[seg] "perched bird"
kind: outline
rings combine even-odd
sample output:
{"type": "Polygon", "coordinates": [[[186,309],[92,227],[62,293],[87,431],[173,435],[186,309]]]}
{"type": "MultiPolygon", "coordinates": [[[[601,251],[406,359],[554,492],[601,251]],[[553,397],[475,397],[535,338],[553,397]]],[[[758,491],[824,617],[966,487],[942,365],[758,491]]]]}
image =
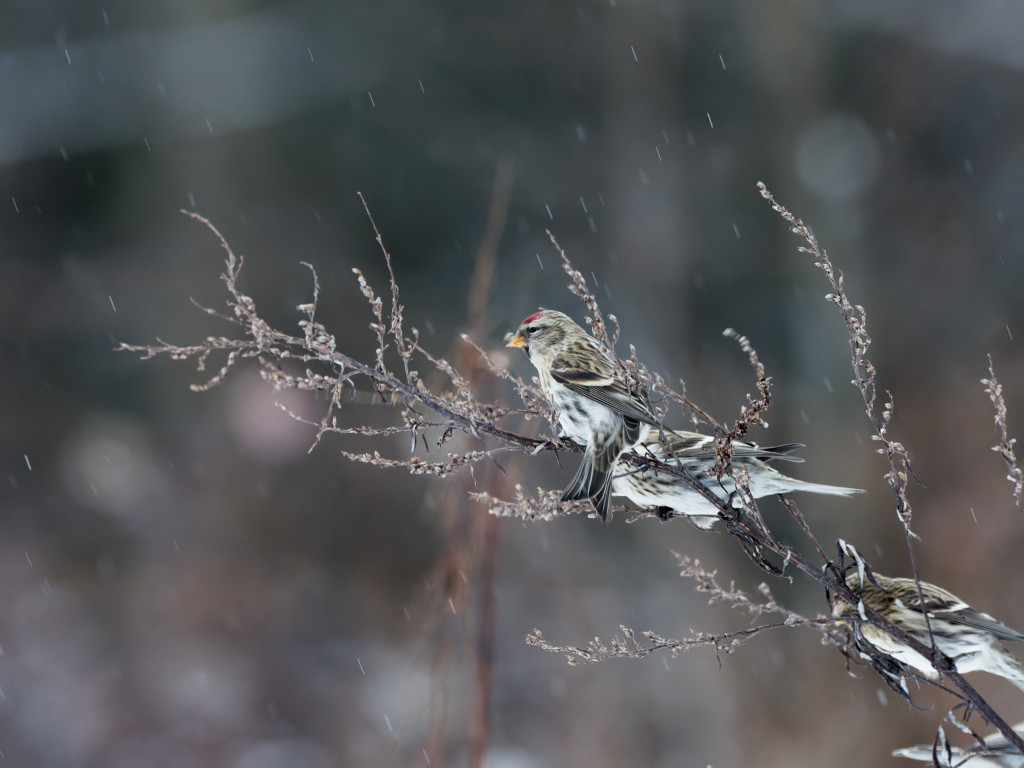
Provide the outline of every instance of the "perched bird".
{"type": "MultiPolygon", "coordinates": [[[[923,612],[916,582],[909,578],[892,578],[872,574],[878,586],[862,576],[862,568],[851,568],[845,579],[848,586],[862,604],[874,610],[912,637],[930,648],[931,642],[924,614],[926,612],[936,647],[954,662],[957,672],[963,674],[976,671],[983,671],[1003,677],[1024,690],[1024,666],[1002,646],[1001,640],[1024,642],[1024,635],[1007,627],[989,615],[976,610],[946,590],[926,582],[919,583],[925,601],[923,612]]],[[[832,613],[837,618],[859,619],[855,630],[858,637],[883,654],[933,679],[939,677],[930,660],[868,621],[860,605],[853,605],[838,595],[832,595],[832,613]]]]}
{"type": "MultiPolygon", "coordinates": [[[[1011,745],[1001,733],[996,732],[984,737],[984,744],[975,744],[967,748],[959,748],[951,745],[942,737],[937,752],[939,766],[967,765],[971,768],[1024,768],[1024,757],[1016,747],[1011,745]]],[[[922,744],[893,751],[892,756],[903,757],[933,764],[933,744],[922,744]]],[[[1024,721],[1013,726],[1014,731],[1024,735],[1024,721]]]]}
{"type": "MultiPolygon", "coordinates": [[[[718,520],[718,508],[693,488],[682,478],[650,468],[641,469],[621,459],[615,470],[613,492],[627,498],[636,505],[687,516],[697,527],[707,530],[718,520]]],[[[666,429],[651,432],[641,445],[634,448],[634,452],[654,459],[663,464],[681,466],[721,499],[728,502],[737,491],[735,481],[728,475],[716,479],[709,473],[716,461],[713,437],[691,432],[666,429]]],[[[798,491],[844,496],[862,492],[858,489],[810,483],[785,476],[768,465],[768,461],[776,460],[802,462],[801,458],[787,455],[804,445],[797,443],[765,448],[734,441],[732,465],[735,469],[747,468],[750,492],[755,498],[798,491]]]]}
{"type": "Polygon", "coordinates": [[[559,410],[559,424],[565,435],[586,448],[583,460],[575,476],[561,495],[563,501],[589,499],[603,520],[607,520],[614,466],[622,451],[644,439],[658,419],[652,412],[646,392],[631,390],[621,366],[603,349],[602,345],[565,314],[551,310],[542,309],[525,318],[506,345],[524,349],[538,372],[541,389],[559,410]]]}

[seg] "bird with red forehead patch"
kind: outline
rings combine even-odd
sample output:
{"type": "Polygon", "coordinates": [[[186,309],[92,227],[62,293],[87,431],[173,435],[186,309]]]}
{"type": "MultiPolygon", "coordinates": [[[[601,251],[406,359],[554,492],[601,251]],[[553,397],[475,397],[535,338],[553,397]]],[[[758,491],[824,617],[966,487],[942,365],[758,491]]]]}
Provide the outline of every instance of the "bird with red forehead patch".
{"type": "Polygon", "coordinates": [[[645,391],[635,391],[630,388],[623,367],[607,353],[599,341],[587,333],[568,316],[558,311],[542,309],[525,318],[506,346],[524,349],[538,372],[541,389],[559,410],[559,424],[565,435],[586,448],[583,461],[573,479],[560,496],[563,501],[589,499],[603,520],[607,520],[615,465],[622,452],[644,440],[658,420],[653,413],[645,391]]]}

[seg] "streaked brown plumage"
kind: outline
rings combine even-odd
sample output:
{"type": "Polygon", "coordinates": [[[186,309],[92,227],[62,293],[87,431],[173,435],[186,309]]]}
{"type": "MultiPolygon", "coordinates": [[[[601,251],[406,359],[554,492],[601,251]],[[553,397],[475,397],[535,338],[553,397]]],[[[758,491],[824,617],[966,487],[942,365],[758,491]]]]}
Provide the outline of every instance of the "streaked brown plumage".
{"type": "MultiPolygon", "coordinates": [[[[1008,627],[987,614],[976,610],[955,595],[933,584],[921,582],[924,604],[924,611],[914,579],[885,577],[874,572],[875,587],[868,578],[862,579],[859,569],[854,567],[846,576],[846,583],[864,605],[874,610],[911,636],[930,647],[931,642],[924,616],[926,612],[937,648],[954,662],[957,671],[963,674],[975,671],[984,671],[1006,678],[1024,690],[1024,667],[1003,645],[1001,641],[1024,642],[1024,635],[1008,627]]],[[[859,605],[853,605],[838,596],[833,596],[833,615],[838,618],[848,618],[857,622],[856,630],[859,637],[879,651],[930,678],[936,678],[939,674],[927,658],[868,621],[859,605]]]]}
{"type": "Polygon", "coordinates": [[[645,392],[632,391],[629,387],[623,369],[603,348],[599,342],[563,313],[542,309],[523,320],[518,329],[508,342],[508,346],[523,348],[538,371],[541,388],[559,410],[559,426],[570,439],[586,448],[584,458],[574,478],[563,492],[562,500],[589,499],[603,520],[607,519],[615,464],[622,451],[642,440],[658,421],[652,412],[645,392]]]}
{"type": "MultiPolygon", "coordinates": [[[[652,469],[639,470],[636,466],[620,459],[615,471],[613,493],[626,497],[641,507],[670,511],[686,516],[698,527],[709,530],[718,519],[718,508],[696,491],[682,478],[652,469]]],[[[652,431],[644,441],[633,449],[637,454],[649,456],[664,464],[681,466],[722,500],[729,500],[736,491],[736,484],[730,477],[714,478],[709,471],[716,463],[713,437],[696,433],[666,429],[652,431]]],[[[734,441],[732,464],[735,469],[744,468],[748,471],[750,492],[755,498],[798,491],[845,496],[863,491],[855,489],[806,482],[783,475],[765,462],[774,460],[800,462],[804,460],[787,454],[803,446],[797,443],[765,448],[734,441]]]]}

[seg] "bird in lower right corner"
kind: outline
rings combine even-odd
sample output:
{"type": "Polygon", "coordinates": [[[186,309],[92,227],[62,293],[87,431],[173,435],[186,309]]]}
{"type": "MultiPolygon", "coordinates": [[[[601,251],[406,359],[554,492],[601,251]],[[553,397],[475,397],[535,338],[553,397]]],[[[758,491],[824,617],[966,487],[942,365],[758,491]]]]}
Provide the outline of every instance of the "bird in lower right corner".
{"type": "MultiPolygon", "coordinates": [[[[1024,755],[999,732],[995,732],[984,737],[984,744],[975,744],[967,748],[954,747],[943,739],[934,753],[941,767],[957,766],[968,764],[970,768],[1024,768],[1024,755]]],[[[922,744],[894,750],[891,755],[934,764],[933,744],[922,744]]],[[[1013,726],[1013,730],[1024,736],[1024,721],[1013,726]]]]}
{"type": "Polygon", "coordinates": [[[862,568],[853,567],[845,576],[846,584],[860,600],[856,606],[837,595],[831,596],[833,617],[850,619],[856,622],[855,633],[876,650],[934,680],[940,675],[929,659],[870,622],[860,604],[872,609],[913,638],[930,647],[929,625],[937,649],[954,662],[956,671],[963,674],[979,670],[1003,677],[1024,690],[1024,666],[1003,646],[1002,641],[1024,642],[1024,635],[1006,626],[988,614],[978,611],[948,591],[927,582],[920,582],[923,606],[915,579],[886,577],[876,573],[862,582],[862,568]]]}
{"type": "MultiPolygon", "coordinates": [[[[641,468],[621,459],[615,469],[613,493],[625,497],[638,506],[686,516],[697,527],[707,530],[719,519],[718,507],[694,489],[681,477],[651,468],[641,468]]],[[[719,479],[709,473],[716,463],[715,437],[692,432],[663,428],[660,432],[653,429],[642,443],[634,448],[634,452],[670,466],[681,466],[719,498],[729,503],[737,490],[736,481],[726,475],[719,479]]],[[[800,463],[803,459],[788,454],[804,446],[798,443],[762,448],[756,445],[733,441],[731,463],[734,469],[747,469],[750,492],[754,498],[793,492],[806,492],[843,496],[864,492],[859,489],[812,483],[785,476],[766,463],[775,460],[800,463]]]]}

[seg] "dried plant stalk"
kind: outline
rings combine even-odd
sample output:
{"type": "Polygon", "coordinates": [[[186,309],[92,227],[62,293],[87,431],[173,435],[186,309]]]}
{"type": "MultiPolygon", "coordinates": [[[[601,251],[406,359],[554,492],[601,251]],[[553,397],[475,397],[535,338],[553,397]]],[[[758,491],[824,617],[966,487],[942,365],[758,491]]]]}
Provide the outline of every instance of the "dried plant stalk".
{"type": "Polygon", "coordinates": [[[1022,492],[1024,492],[1024,474],[1018,466],[1014,450],[1015,438],[1009,438],[1007,424],[1007,409],[1002,392],[1002,386],[995,376],[991,354],[988,358],[989,378],[980,380],[985,386],[985,391],[989,396],[995,410],[994,419],[1000,435],[999,443],[991,448],[994,452],[1000,453],[1006,463],[1008,470],[1007,478],[1013,486],[1013,497],[1018,508],[1022,507],[1022,492]]]}

